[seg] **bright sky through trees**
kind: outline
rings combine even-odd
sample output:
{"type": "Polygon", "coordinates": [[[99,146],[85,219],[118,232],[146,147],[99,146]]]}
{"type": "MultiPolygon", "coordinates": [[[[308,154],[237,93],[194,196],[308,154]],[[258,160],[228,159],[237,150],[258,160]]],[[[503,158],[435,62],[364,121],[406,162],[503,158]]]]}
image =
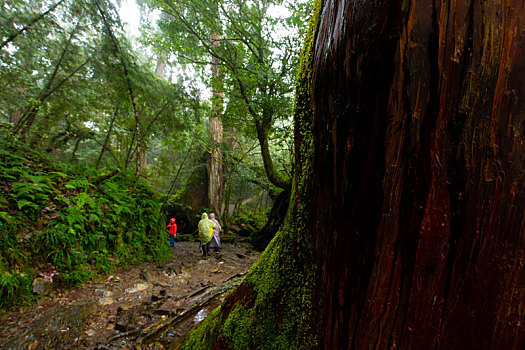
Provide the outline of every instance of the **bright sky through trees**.
{"type": "Polygon", "coordinates": [[[121,18],[126,24],[126,28],[129,34],[134,38],[138,38],[140,35],[139,27],[140,25],[140,12],[135,0],[126,0],[121,3],[120,12],[121,18]]]}
{"type": "MultiPolygon", "coordinates": [[[[120,10],[121,19],[126,23],[126,28],[129,32],[129,35],[133,38],[137,38],[140,36],[140,32],[139,28],[140,24],[140,11],[137,4],[135,0],[126,0],[121,3],[120,10]]],[[[291,15],[290,11],[283,6],[271,6],[268,11],[269,15],[276,18],[285,18],[291,15]]]]}

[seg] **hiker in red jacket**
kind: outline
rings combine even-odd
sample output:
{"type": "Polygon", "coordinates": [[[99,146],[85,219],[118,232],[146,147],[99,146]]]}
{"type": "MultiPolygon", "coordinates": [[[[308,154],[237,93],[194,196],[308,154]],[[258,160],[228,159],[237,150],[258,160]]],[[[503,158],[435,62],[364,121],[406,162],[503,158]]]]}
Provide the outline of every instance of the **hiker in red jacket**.
{"type": "Polygon", "coordinates": [[[170,246],[173,247],[174,247],[174,243],[175,241],[174,237],[176,236],[177,230],[177,226],[175,222],[175,218],[171,218],[170,222],[167,226],[168,230],[169,228],[170,240],[170,246]]]}

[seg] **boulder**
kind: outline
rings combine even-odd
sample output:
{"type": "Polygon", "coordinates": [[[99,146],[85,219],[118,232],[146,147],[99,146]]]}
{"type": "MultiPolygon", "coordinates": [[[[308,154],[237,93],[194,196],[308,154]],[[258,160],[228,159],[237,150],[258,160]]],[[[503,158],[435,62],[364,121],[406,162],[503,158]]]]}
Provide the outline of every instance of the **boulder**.
{"type": "Polygon", "coordinates": [[[32,283],[33,289],[33,293],[37,294],[38,295],[48,295],[52,292],[53,288],[53,283],[49,281],[39,277],[34,279],[32,283]]]}

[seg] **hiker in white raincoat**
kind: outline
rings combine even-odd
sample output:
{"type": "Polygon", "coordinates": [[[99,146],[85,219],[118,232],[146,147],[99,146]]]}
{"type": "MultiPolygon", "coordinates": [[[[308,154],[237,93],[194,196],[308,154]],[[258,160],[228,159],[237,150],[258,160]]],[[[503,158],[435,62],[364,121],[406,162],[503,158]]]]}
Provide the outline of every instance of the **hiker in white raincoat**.
{"type": "Polygon", "coordinates": [[[201,219],[198,224],[199,238],[201,241],[203,254],[204,256],[209,255],[210,246],[210,242],[213,236],[213,230],[217,227],[214,221],[208,219],[207,213],[203,213],[201,219]]]}
{"type": "Polygon", "coordinates": [[[215,248],[214,249],[215,253],[219,253],[220,241],[220,236],[221,226],[218,221],[215,218],[214,212],[209,214],[209,219],[215,222],[217,226],[213,231],[213,238],[212,238],[210,246],[215,248]]]}

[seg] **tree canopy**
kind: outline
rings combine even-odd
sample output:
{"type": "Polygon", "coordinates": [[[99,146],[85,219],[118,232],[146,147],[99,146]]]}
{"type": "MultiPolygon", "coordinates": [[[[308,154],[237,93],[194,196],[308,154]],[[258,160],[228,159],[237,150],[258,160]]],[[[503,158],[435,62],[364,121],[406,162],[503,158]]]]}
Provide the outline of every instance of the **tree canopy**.
{"type": "Polygon", "coordinates": [[[290,186],[290,176],[283,172],[284,168],[276,166],[270,153],[269,139],[278,135],[283,139],[290,134],[293,93],[300,43],[299,36],[304,31],[305,15],[309,8],[304,1],[302,7],[297,5],[289,17],[284,20],[271,16],[269,12],[271,8],[282,4],[282,1],[188,1],[175,2],[169,1],[151,1],[144,3],[153,8],[161,9],[158,30],[150,32],[149,36],[160,52],[172,55],[174,61],[180,64],[191,64],[211,86],[219,90],[222,98],[226,101],[222,119],[231,129],[246,135],[257,135],[268,179],[276,186],[286,188],[290,186]],[[217,64],[221,74],[212,78],[209,74],[209,67],[213,64],[217,64]],[[246,118],[252,122],[245,123],[246,118]]]}

